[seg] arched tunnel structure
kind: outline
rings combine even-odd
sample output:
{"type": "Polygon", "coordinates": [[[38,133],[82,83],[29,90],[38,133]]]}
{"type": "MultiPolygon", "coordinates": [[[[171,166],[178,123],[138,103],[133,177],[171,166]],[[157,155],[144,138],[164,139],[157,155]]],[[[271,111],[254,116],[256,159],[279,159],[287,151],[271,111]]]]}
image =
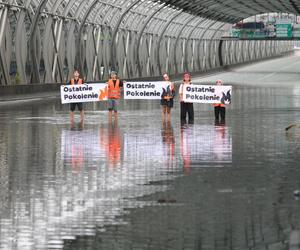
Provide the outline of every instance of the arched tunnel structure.
{"type": "Polygon", "coordinates": [[[164,72],[175,74],[187,71],[193,72],[204,71],[226,65],[230,65],[275,56],[293,50],[293,41],[221,41],[221,37],[227,32],[231,24],[250,16],[261,13],[274,12],[285,12],[299,14],[300,4],[293,0],[285,1],[239,1],[223,0],[192,1],[176,0],[172,1],[118,0],[5,0],[1,0],[0,5],[0,65],[1,85],[40,83],[61,83],[66,81],[71,75],[74,68],[79,68],[86,81],[95,81],[106,79],[111,69],[117,70],[122,78],[131,78],[159,76],[164,72]]]}

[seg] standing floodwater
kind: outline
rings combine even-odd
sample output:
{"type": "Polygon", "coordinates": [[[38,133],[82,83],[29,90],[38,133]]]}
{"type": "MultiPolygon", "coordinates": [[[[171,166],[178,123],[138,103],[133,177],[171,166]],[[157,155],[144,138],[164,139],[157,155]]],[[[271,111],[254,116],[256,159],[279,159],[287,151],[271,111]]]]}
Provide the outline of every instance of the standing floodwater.
{"type": "Polygon", "coordinates": [[[171,122],[162,122],[160,101],[121,101],[119,119],[110,121],[103,104],[89,104],[85,106],[86,111],[85,124],[79,124],[79,114],[75,115],[75,126],[69,127],[68,107],[60,104],[58,99],[17,106],[0,106],[0,249],[193,249],[289,249],[289,238],[297,240],[300,217],[300,201],[294,198],[293,192],[300,188],[300,129],[294,128],[286,134],[284,129],[289,123],[300,121],[300,107],[299,56],[273,60],[204,79],[193,78],[193,82],[212,83],[220,77],[225,84],[233,85],[232,104],[226,110],[226,123],[221,125],[215,124],[213,105],[194,105],[194,124],[180,126],[179,100],[175,98],[171,122]]]}

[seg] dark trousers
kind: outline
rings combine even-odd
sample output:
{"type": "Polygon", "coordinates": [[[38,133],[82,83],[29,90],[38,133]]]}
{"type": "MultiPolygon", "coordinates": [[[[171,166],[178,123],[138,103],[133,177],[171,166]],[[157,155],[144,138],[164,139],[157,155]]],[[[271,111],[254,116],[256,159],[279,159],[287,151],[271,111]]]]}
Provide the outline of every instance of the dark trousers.
{"type": "Polygon", "coordinates": [[[180,105],[180,109],[181,121],[182,123],[186,123],[186,116],[188,113],[188,121],[189,123],[193,123],[194,121],[194,112],[193,103],[187,103],[181,102],[180,105]]]}
{"type": "Polygon", "coordinates": [[[221,121],[225,121],[225,116],[226,112],[225,107],[217,106],[215,108],[214,106],[215,116],[215,120],[219,120],[220,116],[221,117],[221,121]]]}
{"type": "Polygon", "coordinates": [[[70,103],[70,111],[73,112],[75,111],[77,105],[79,111],[81,111],[79,112],[83,111],[83,103],[70,103]]]}

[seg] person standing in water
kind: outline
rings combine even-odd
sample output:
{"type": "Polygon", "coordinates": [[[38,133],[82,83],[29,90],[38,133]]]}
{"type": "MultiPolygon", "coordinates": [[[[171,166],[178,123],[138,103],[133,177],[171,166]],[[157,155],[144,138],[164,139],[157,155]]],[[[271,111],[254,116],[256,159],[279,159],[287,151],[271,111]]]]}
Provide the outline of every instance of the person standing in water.
{"type": "MultiPolygon", "coordinates": [[[[226,111],[225,104],[220,103],[216,103],[212,105],[214,106],[215,119],[215,123],[218,124],[220,123],[223,124],[225,123],[225,119],[226,111]],[[221,122],[220,120],[221,117],[221,122]]],[[[222,80],[218,79],[216,82],[217,87],[218,86],[222,86],[223,85],[222,80]]]]}
{"type": "Polygon", "coordinates": [[[184,102],[183,97],[183,90],[185,86],[192,84],[191,81],[191,76],[189,73],[185,73],[183,77],[183,82],[180,86],[179,92],[180,100],[180,115],[181,123],[184,124],[186,123],[186,117],[188,113],[188,122],[189,124],[193,124],[194,122],[194,110],[193,103],[184,102]]]}
{"type": "Polygon", "coordinates": [[[108,106],[109,116],[109,120],[112,120],[112,115],[114,112],[114,117],[117,121],[118,117],[118,113],[119,101],[121,97],[121,89],[123,86],[123,81],[121,81],[118,77],[117,72],[113,71],[112,71],[110,75],[110,78],[107,83],[108,89],[108,106]]]}
{"type": "MultiPolygon", "coordinates": [[[[70,106],[70,119],[72,126],[74,123],[74,112],[77,105],[77,107],[80,112],[80,123],[83,124],[84,116],[84,114],[83,103],[79,103],[81,102],[77,103],[71,103],[70,106]]],[[[82,78],[80,78],[80,74],[78,70],[74,70],[73,74],[73,78],[70,80],[69,85],[80,85],[84,84],[84,82],[82,78]]]]}
{"type": "Polygon", "coordinates": [[[163,109],[162,110],[162,117],[163,121],[165,121],[167,116],[167,121],[170,122],[171,120],[171,109],[172,109],[174,104],[175,90],[174,85],[170,80],[169,76],[166,74],[164,74],[163,77],[166,84],[164,88],[163,87],[163,92],[161,96],[161,104],[163,109]]]}

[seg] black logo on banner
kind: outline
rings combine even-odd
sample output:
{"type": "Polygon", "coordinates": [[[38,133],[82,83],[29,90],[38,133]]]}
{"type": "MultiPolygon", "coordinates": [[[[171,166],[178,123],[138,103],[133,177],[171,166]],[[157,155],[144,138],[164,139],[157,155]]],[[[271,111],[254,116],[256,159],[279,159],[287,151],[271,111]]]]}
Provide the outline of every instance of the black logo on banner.
{"type": "Polygon", "coordinates": [[[222,92],[222,96],[223,95],[221,99],[221,104],[227,104],[231,103],[231,92],[230,94],[231,90],[228,90],[226,96],[224,92],[222,92]]]}
{"type": "Polygon", "coordinates": [[[172,92],[172,88],[169,84],[166,89],[164,88],[162,88],[163,90],[162,96],[173,96],[172,92]]]}

